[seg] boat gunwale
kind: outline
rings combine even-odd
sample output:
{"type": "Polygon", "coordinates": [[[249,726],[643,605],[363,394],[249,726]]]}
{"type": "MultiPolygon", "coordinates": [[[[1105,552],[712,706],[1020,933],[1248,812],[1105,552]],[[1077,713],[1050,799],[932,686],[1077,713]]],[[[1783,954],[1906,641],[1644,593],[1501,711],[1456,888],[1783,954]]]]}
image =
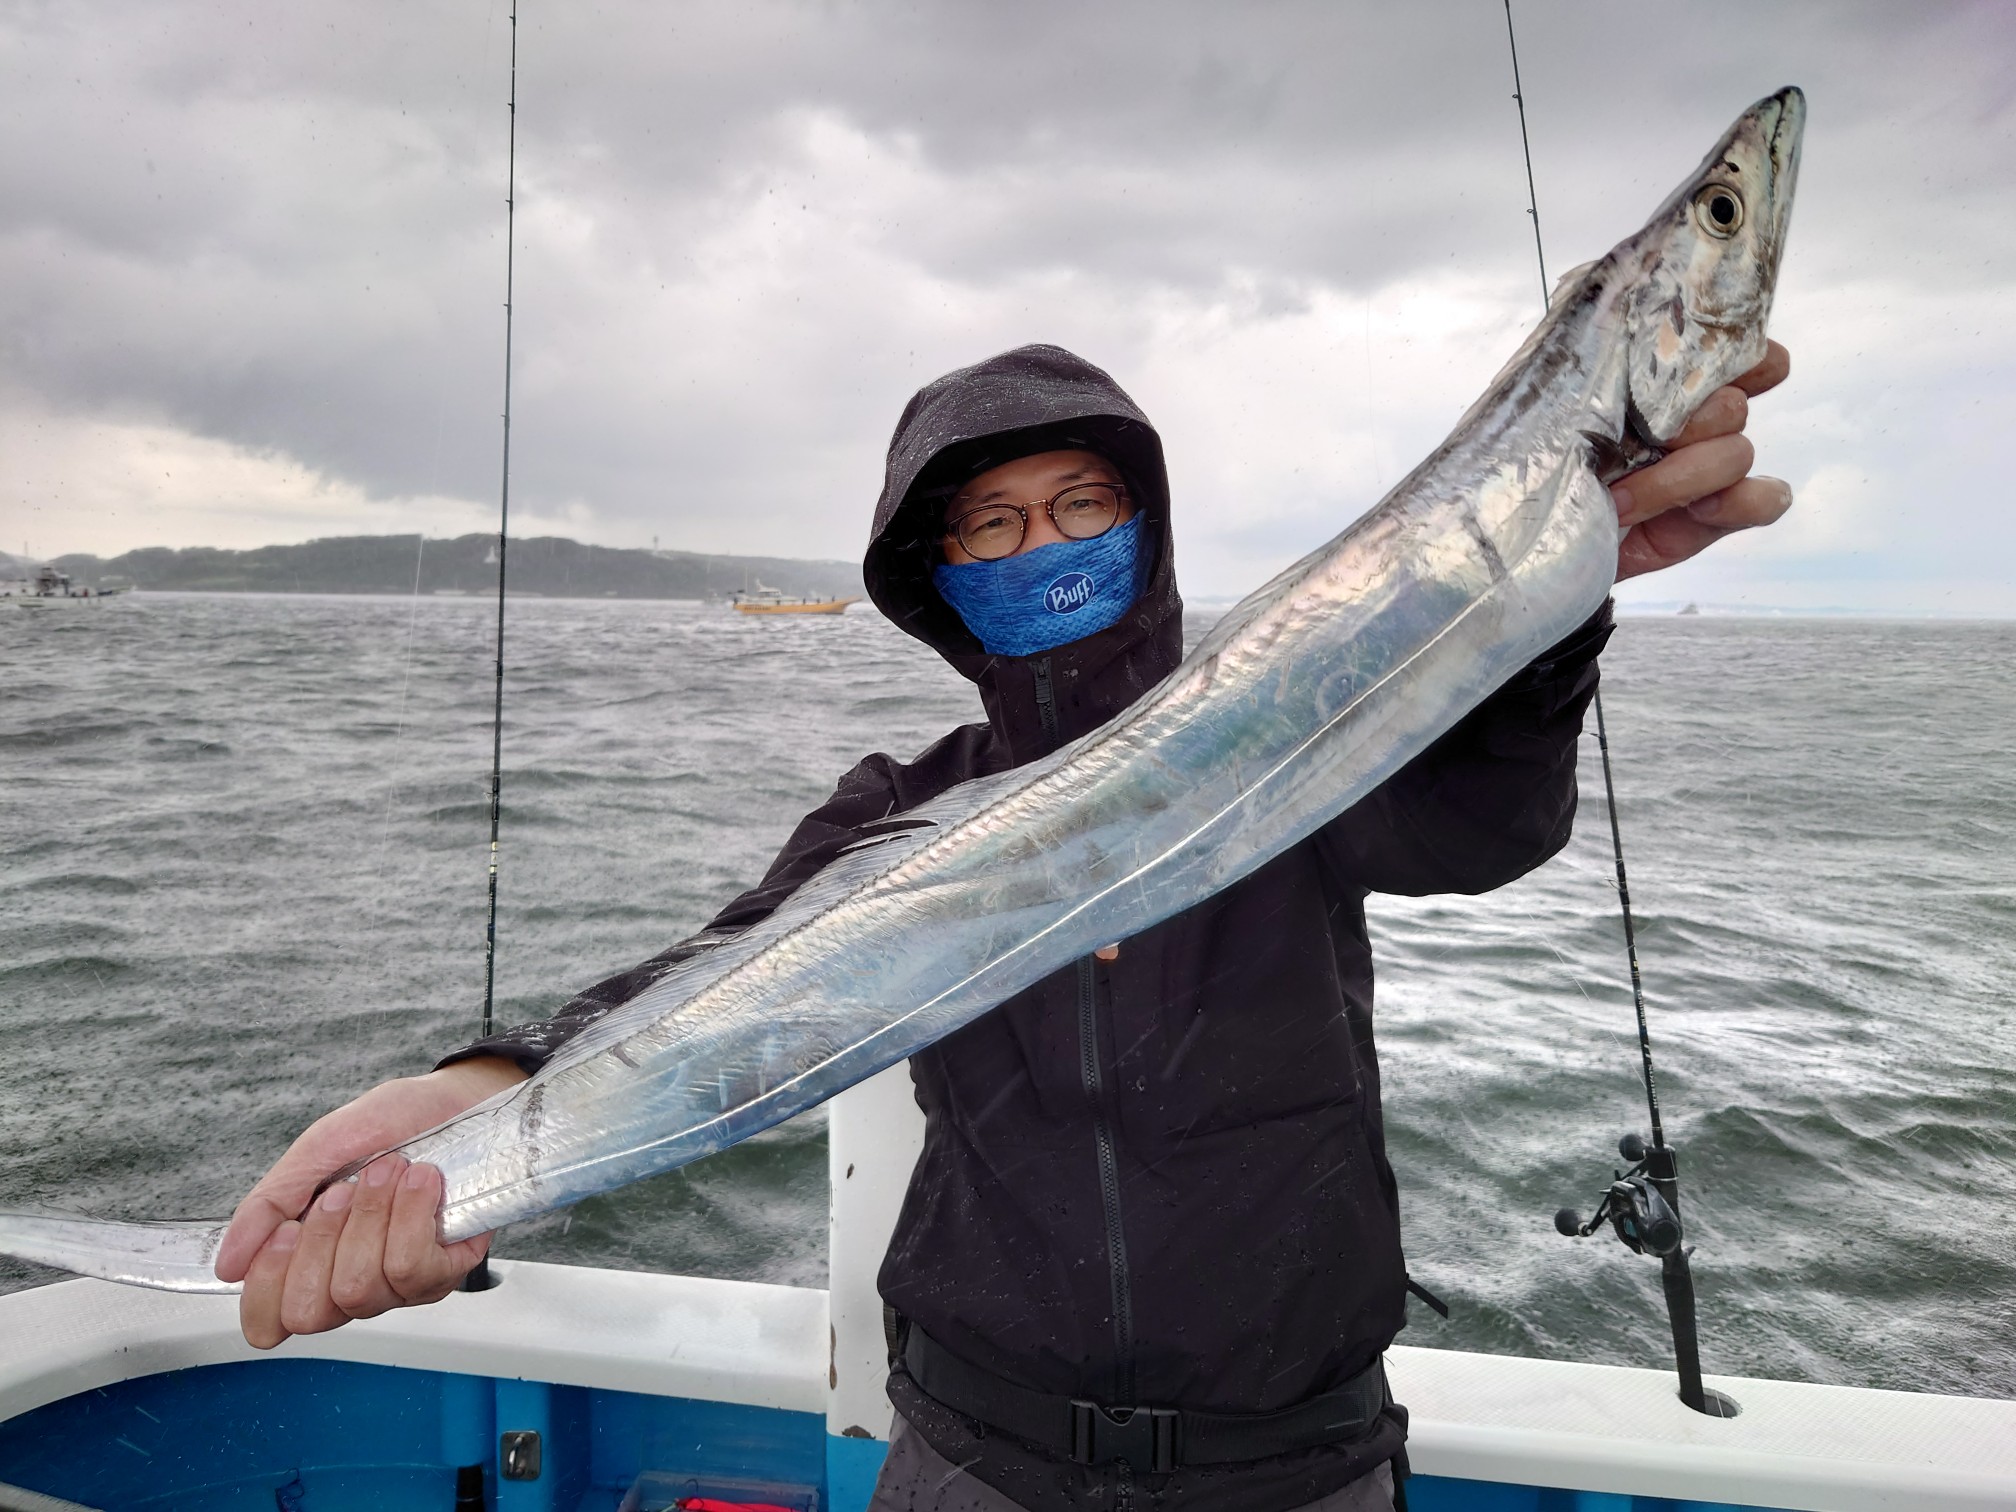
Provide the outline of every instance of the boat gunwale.
{"type": "MultiPolygon", "coordinates": [[[[0,1331],[15,1345],[0,1362],[0,1422],[78,1393],[164,1372],[243,1360],[306,1358],[500,1377],[827,1415],[828,1442],[852,1427],[828,1416],[828,1295],[823,1289],[502,1260],[497,1288],[291,1340],[272,1354],[252,1350],[239,1335],[235,1298],[154,1292],[81,1278],[0,1297],[0,1331]]],[[[1388,1357],[1397,1397],[1411,1408],[1409,1455],[1418,1473],[1435,1477],[1824,1512],[1875,1512],[1922,1507],[2001,1509],[2016,1503],[2016,1402],[1716,1376],[1708,1380],[1746,1408],[1738,1419],[1703,1418],[1680,1405],[1668,1371],[1394,1346],[1388,1357]]],[[[886,1417],[867,1430],[885,1439],[886,1417]]]]}

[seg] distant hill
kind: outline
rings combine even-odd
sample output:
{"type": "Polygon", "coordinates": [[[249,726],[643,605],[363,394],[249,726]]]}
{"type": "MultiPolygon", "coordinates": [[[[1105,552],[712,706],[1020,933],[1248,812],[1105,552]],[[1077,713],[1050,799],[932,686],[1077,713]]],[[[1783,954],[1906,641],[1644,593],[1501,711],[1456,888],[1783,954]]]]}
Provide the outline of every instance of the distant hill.
{"type": "MultiPolygon", "coordinates": [[[[417,570],[419,593],[495,594],[497,582],[493,534],[470,534],[450,540],[426,540],[410,535],[324,538],[300,544],[235,551],[206,548],[145,548],[108,559],[80,553],[55,558],[52,564],[82,586],[131,584],[151,590],[412,594],[417,570]]],[[[854,563],[604,548],[552,536],[511,540],[507,554],[510,592],[580,598],[718,599],[758,582],[794,595],[837,597],[862,594],[860,568],[854,563]]]]}

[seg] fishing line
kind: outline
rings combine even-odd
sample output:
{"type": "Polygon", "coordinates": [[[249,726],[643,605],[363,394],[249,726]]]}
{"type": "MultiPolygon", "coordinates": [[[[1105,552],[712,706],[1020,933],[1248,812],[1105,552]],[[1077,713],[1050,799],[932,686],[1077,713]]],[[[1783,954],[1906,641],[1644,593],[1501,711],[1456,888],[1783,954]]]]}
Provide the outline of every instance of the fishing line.
{"type": "Polygon", "coordinates": [[[511,422],[512,323],[515,267],[515,167],[517,11],[514,0],[510,12],[510,80],[507,161],[507,239],[500,515],[498,538],[498,581],[488,876],[488,905],[482,1033],[486,1038],[493,1030],[501,804],[501,746],[504,698],[506,589],[511,422]]]}
{"type": "MultiPolygon", "coordinates": [[[[1607,731],[1599,687],[1593,700],[1615,865],[1617,887],[1623,923],[1654,1149],[1665,1149],[1662,1121],[1658,1104],[1643,987],[1618,816],[1607,731]]],[[[1528,213],[1533,226],[1544,314],[1549,304],[1549,292],[1529,139],[1510,0],[1503,0],[1515,87],[1513,98],[1517,104],[1529,197],[1528,213]]]]}

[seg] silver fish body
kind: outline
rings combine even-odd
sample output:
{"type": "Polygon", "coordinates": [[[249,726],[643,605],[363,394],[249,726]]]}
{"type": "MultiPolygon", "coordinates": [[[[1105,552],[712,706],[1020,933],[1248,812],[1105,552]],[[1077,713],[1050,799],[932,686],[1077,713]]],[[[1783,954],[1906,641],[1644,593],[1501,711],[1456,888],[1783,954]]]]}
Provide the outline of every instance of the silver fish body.
{"type": "MultiPolygon", "coordinates": [[[[1702,398],[1761,359],[1804,123],[1803,95],[1788,88],[1752,107],[1640,232],[1564,282],[1545,318],[1442,445],[1359,521],[1240,603],[1163,683],[1114,721],[1040,761],[956,788],[903,816],[909,826],[852,846],[757,926],[671,970],[567,1044],[530,1080],[399,1148],[445,1173],[444,1237],[452,1240],[500,1227],[705,1156],[806,1109],[943,1036],[1071,961],[1190,907],[1251,872],[1355,803],[1600,606],[1612,583],[1620,535],[1605,479],[1670,442],[1702,398]]],[[[0,1213],[0,1251],[108,1279],[189,1291],[230,1290],[209,1273],[221,1225],[142,1225],[0,1213]]]]}

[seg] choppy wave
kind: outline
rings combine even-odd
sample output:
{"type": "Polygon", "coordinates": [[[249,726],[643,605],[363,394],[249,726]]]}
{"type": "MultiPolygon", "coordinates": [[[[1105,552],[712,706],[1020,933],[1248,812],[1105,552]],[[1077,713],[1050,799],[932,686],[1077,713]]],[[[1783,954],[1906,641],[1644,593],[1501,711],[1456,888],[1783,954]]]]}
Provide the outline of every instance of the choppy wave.
{"type": "MultiPolygon", "coordinates": [[[[1693,619],[1627,622],[1605,658],[1606,694],[1668,1132],[1682,1150],[1712,1370],[1992,1395],[2016,1393],[2016,1117],[2016,702],[2005,693],[2016,626],[1693,619]]],[[[0,625],[0,1043],[0,1201],[149,1217],[225,1212],[285,1141],[325,1108],[386,1076],[413,1072],[473,1034],[481,1005],[493,620],[477,601],[160,595],[115,602],[90,615],[0,625]]],[[[514,605],[509,654],[498,1005],[501,1020],[534,1015],[688,932],[759,874],[789,828],[868,749],[910,754],[978,711],[970,689],[877,617],[757,621],[688,605],[545,601],[514,605]]],[[[1553,1209],[1592,1201],[1615,1165],[1615,1138],[1646,1119],[1592,738],[1580,834],[1560,859],[1489,898],[1373,899],[1388,1124],[1414,1272],[1457,1308],[1449,1323],[1416,1310],[1414,1343],[1656,1364],[1668,1348],[1655,1266],[1606,1241],[1560,1239],[1553,1209]]],[[[824,1125],[815,1114],[703,1163],[507,1234],[501,1253],[812,1284],[824,1277],[824,1125]]],[[[51,1279],[0,1261],[0,1290],[51,1279]]]]}

